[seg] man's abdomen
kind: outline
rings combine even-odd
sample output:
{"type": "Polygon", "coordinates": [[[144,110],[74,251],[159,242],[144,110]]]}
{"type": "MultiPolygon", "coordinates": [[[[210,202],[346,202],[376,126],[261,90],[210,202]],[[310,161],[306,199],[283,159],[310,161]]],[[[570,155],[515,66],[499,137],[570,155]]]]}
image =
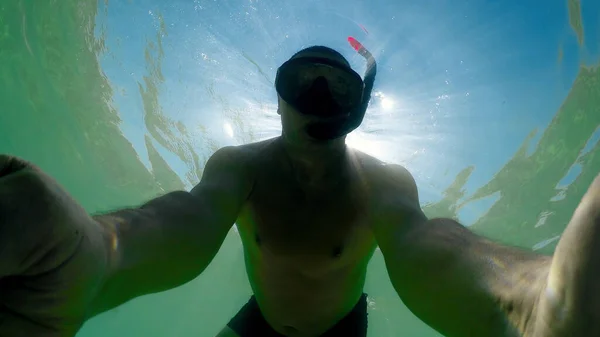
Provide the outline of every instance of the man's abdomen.
{"type": "MultiPolygon", "coordinates": [[[[278,332],[292,336],[318,336],[332,327],[352,310],[362,295],[366,270],[346,267],[338,270],[334,269],[328,273],[321,270],[313,271],[303,267],[305,261],[294,258],[286,262],[280,261],[274,265],[268,263],[264,258],[260,261],[251,261],[247,257],[246,261],[249,280],[262,313],[268,323],[278,332]]],[[[308,265],[324,267],[311,261],[308,265]]]]}

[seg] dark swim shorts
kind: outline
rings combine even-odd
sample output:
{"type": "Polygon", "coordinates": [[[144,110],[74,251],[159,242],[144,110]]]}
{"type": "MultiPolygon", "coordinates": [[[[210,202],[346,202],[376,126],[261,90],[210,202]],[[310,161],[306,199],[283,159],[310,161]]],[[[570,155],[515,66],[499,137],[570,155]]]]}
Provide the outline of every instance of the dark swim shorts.
{"type": "MultiPolygon", "coordinates": [[[[286,337],[278,333],[266,322],[261,312],[254,295],[250,299],[231,320],[227,326],[234,331],[241,337],[286,337]]],[[[341,320],[334,326],[320,337],[367,337],[367,295],[363,294],[358,302],[352,310],[341,320]]]]}

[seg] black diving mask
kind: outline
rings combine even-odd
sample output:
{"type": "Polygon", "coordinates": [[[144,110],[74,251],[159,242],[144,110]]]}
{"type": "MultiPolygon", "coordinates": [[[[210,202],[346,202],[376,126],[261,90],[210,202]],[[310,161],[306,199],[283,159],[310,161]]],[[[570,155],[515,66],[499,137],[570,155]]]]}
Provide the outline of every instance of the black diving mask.
{"type": "Polygon", "coordinates": [[[357,128],[363,120],[370,98],[376,73],[376,64],[372,54],[359,44],[358,52],[367,59],[368,63],[364,81],[351,67],[343,63],[326,58],[316,57],[303,57],[293,58],[282,65],[278,70],[275,85],[278,93],[282,99],[301,113],[323,118],[323,121],[310,124],[307,131],[311,137],[321,140],[328,140],[340,137],[357,128]]]}

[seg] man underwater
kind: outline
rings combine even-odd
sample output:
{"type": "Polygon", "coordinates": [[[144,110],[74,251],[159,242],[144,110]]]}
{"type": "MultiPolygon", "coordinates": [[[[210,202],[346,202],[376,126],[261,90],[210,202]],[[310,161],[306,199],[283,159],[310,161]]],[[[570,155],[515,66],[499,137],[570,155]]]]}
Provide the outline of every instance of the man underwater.
{"type": "Polygon", "coordinates": [[[342,55],[329,48],[317,46],[300,51],[278,69],[276,83],[283,135],[266,141],[219,149],[207,162],[201,182],[189,192],[176,191],[157,198],[140,207],[91,217],[53,180],[36,167],[14,157],[0,156],[0,337],[38,336],[47,337],[74,336],[85,320],[139,296],[175,288],[199,276],[215,256],[231,227],[236,223],[243,244],[247,273],[254,294],[218,335],[222,337],[309,337],[324,336],[365,337],[367,333],[367,298],[363,292],[367,265],[377,245],[382,251],[391,282],[403,302],[421,320],[445,336],[467,337],[524,336],[600,336],[600,177],[594,181],[581,202],[551,257],[497,244],[476,235],[452,219],[428,219],[421,210],[415,180],[404,167],[384,163],[345,145],[345,136],[360,125],[368,106],[377,66],[371,54],[361,46],[358,50],[368,63],[364,81],[342,55]]]}

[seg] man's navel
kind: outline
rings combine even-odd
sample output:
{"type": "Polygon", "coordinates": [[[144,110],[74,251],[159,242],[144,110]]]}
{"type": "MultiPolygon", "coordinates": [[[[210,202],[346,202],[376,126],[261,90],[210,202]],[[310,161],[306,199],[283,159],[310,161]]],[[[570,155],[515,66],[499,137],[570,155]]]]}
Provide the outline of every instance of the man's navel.
{"type": "Polygon", "coordinates": [[[340,258],[343,252],[343,246],[339,245],[341,246],[338,246],[334,247],[332,254],[332,256],[335,258],[340,258]]]}

